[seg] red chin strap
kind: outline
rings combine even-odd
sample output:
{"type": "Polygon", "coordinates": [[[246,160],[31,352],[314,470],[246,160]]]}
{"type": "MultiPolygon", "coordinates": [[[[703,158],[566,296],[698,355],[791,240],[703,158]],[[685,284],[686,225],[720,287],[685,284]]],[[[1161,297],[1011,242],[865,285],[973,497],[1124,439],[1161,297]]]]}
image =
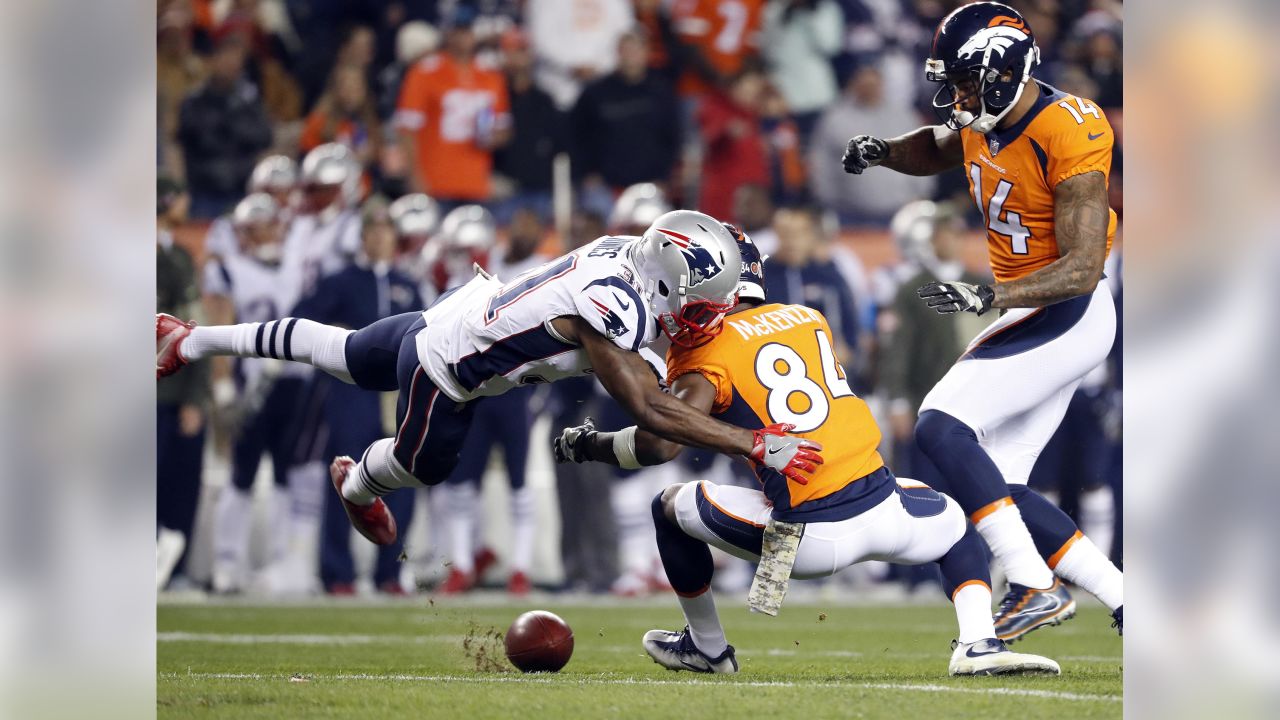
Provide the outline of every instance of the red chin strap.
{"type": "Polygon", "coordinates": [[[706,344],[719,335],[723,328],[723,320],[726,315],[737,303],[737,295],[726,303],[717,303],[705,300],[694,301],[683,306],[675,313],[664,313],[659,318],[659,324],[672,343],[687,348],[695,348],[706,344]]]}

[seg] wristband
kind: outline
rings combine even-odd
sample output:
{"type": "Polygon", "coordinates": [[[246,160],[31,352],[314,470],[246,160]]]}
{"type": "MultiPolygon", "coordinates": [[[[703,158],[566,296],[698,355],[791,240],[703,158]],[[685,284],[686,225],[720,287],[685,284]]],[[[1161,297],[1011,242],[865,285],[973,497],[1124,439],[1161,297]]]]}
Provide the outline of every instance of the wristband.
{"type": "Polygon", "coordinates": [[[612,448],[620,468],[630,470],[641,469],[642,465],[636,456],[635,439],[637,426],[631,426],[613,434],[612,441],[612,448]]]}

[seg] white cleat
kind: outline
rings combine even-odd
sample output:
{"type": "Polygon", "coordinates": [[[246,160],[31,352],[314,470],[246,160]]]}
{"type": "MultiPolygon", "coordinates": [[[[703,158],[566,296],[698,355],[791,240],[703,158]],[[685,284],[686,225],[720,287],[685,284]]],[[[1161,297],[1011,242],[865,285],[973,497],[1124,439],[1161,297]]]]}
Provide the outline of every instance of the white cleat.
{"type": "Polygon", "coordinates": [[[684,670],[703,673],[721,673],[730,674],[739,672],[734,649],[731,645],[717,657],[712,658],[703,653],[694,645],[691,635],[686,627],[682,632],[674,632],[654,629],[646,633],[642,641],[643,646],[654,662],[670,670],[677,671],[684,670]]]}
{"type": "Polygon", "coordinates": [[[953,642],[953,654],[948,668],[951,676],[972,675],[1032,674],[1037,673],[1058,675],[1061,671],[1058,663],[1048,658],[1030,654],[1018,653],[1009,650],[1004,641],[994,638],[989,638],[970,643],[953,642]]]}

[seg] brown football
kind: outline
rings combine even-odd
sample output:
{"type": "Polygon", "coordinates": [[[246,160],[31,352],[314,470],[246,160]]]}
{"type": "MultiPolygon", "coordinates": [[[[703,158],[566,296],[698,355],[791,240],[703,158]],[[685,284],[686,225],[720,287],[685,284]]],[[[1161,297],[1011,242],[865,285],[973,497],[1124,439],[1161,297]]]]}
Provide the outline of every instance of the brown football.
{"type": "Polygon", "coordinates": [[[560,617],[547,611],[535,610],[523,614],[515,619],[506,633],[505,648],[508,659],[522,672],[556,672],[565,666],[571,657],[574,645],[574,637],[571,629],[560,617]]]}

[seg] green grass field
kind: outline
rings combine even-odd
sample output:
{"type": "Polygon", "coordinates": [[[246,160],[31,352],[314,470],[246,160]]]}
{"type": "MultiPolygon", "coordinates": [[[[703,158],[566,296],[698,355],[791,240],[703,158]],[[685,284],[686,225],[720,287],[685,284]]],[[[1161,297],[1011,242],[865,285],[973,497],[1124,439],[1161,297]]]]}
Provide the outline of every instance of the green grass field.
{"type": "Polygon", "coordinates": [[[1062,626],[1038,631],[1014,647],[1054,657],[1064,669],[1060,677],[950,678],[946,672],[955,621],[950,606],[826,606],[811,602],[786,605],[777,619],[749,614],[743,602],[722,599],[721,616],[741,664],[741,673],[728,677],[673,673],[654,665],[640,647],[640,635],[654,627],[678,629],[683,623],[674,600],[577,602],[551,597],[515,603],[491,598],[449,601],[418,599],[402,604],[315,603],[295,606],[231,604],[161,605],[158,609],[158,710],[160,718],[346,718],[350,717],[499,718],[729,718],[733,717],[838,718],[1113,718],[1122,716],[1122,647],[1103,608],[1082,605],[1078,616],[1062,626]],[[523,675],[506,664],[499,638],[516,614],[535,607],[555,611],[574,628],[576,648],[571,662],[558,674],[523,675]]]}

